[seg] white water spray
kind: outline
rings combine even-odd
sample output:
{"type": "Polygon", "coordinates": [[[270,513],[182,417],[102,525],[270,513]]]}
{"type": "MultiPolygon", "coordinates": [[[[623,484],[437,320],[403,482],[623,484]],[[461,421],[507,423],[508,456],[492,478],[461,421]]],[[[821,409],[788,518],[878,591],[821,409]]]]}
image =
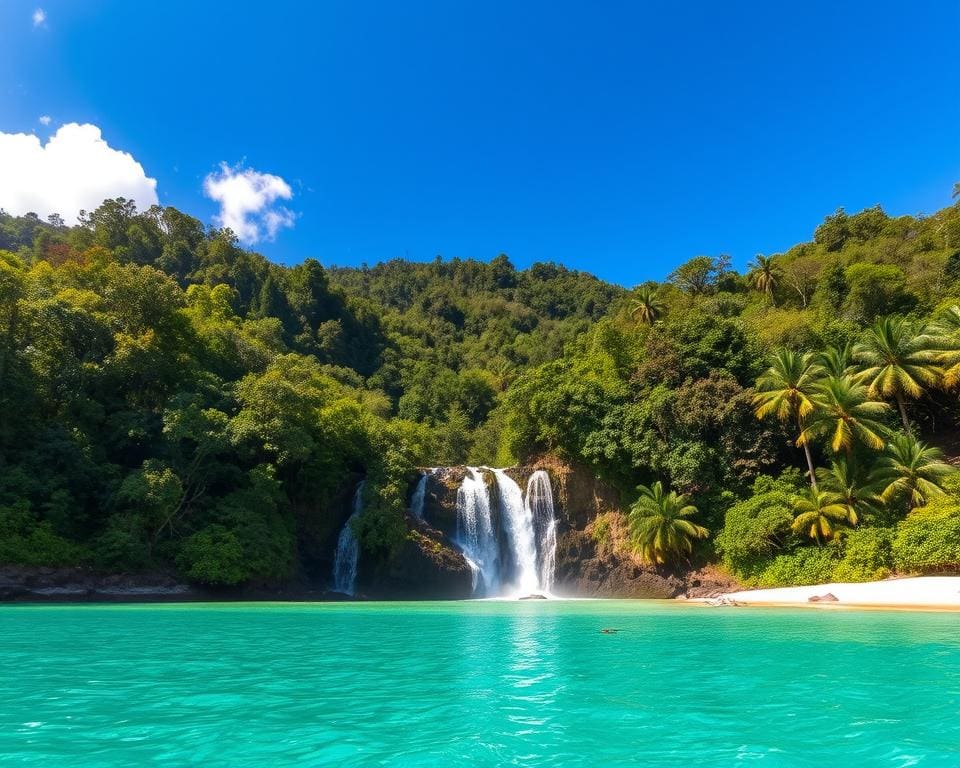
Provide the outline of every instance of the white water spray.
{"type": "Polygon", "coordinates": [[[457,526],[456,541],[471,568],[474,594],[486,596],[497,595],[500,584],[500,556],[491,513],[489,493],[481,471],[473,467],[468,467],[468,473],[457,492],[457,526]]]}
{"type": "Polygon", "coordinates": [[[555,517],[551,483],[547,471],[537,469],[528,480],[524,504],[532,520],[537,544],[537,571],[540,590],[548,594],[552,591],[555,574],[557,539],[557,521],[555,517]]]}
{"type": "Polygon", "coordinates": [[[338,538],[333,571],[333,591],[350,596],[354,596],[359,554],[359,545],[353,532],[351,523],[356,519],[362,510],[362,497],[364,482],[360,482],[354,495],[352,513],[346,522],[338,538]]]}
{"type": "Polygon", "coordinates": [[[422,520],[424,516],[425,497],[427,484],[431,475],[437,470],[431,468],[430,470],[422,471],[416,487],[412,496],[410,505],[411,511],[415,518],[422,520]]]}
{"type": "Polygon", "coordinates": [[[533,520],[529,507],[525,504],[521,488],[501,469],[494,469],[494,473],[498,487],[501,516],[501,520],[509,547],[510,563],[512,570],[511,586],[522,596],[533,594],[541,589],[537,568],[537,551],[533,520]]]}
{"type": "MultiPolygon", "coordinates": [[[[504,470],[470,467],[457,493],[457,524],[455,541],[471,570],[473,594],[480,597],[527,596],[537,594],[549,595],[553,589],[557,543],[557,524],[549,476],[545,470],[537,470],[529,478],[525,493],[504,470]],[[496,485],[496,504],[491,504],[490,492],[484,478],[486,472],[492,472],[496,485]]],[[[417,510],[419,484],[411,503],[411,509],[417,510]]]]}

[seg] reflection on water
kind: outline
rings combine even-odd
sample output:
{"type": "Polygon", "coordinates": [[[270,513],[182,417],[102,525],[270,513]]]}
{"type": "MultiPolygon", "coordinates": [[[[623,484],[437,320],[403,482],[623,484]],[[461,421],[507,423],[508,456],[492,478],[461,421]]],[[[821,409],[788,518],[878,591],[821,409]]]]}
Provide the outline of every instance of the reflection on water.
{"type": "Polygon", "coordinates": [[[618,602],[531,601],[518,603],[368,604],[257,606],[69,606],[0,608],[0,666],[4,671],[3,705],[0,709],[0,753],[9,764],[45,766],[284,766],[587,765],[724,766],[755,760],[771,766],[955,766],[960,734],[960,644],[956,615],[701,609],[687,606],[618,602]]]}

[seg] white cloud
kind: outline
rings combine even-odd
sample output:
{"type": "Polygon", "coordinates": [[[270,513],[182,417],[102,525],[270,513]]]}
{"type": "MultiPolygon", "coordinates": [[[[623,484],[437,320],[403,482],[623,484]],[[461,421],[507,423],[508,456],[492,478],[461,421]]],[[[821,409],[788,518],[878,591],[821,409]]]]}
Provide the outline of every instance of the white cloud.
{"type": "Polygon", "coordinates": [[[156,180],[146,176],[144,169],[130,154],[110,147],[103,139],[99,128],[91,124],[70,123],[61,126],[44,146],[36,135],[0,133],[0,207],[15,216],[33,212],[43,217],[57,212],[69,223],[76,223],[79,210],[94,210],[107,198],[123,197],[134,200],[142,210],[157,202],[156,180]]]}
{"type": "Polygon", "coordinates": [[[37,8],[32,15],[32,19],[34,27],[38,27],[42,25],[46,22],[47,16],[45,11],[41,8],[37,8]]]}
{"type": "Polygon", "coordinates": [[[294,226],[296,216],[292,211],[275,203],[279,200],[289,200],[294,196],[290,186],[282,177],[220,163],[220,171],[209,174],[205,179],[203,186],[206,195],[220,204],[220,213],[213,218],[219,226],[231,229],[244,243],[254,243],[263,239],[272,240],[281,228],[294,226]]]}
{"type": "Polygon", "coordinates": [[[43,115],[38,118],[39,123],[45,126],[49,126],[51,122],[51,117],[47,115],[43,115]]]}

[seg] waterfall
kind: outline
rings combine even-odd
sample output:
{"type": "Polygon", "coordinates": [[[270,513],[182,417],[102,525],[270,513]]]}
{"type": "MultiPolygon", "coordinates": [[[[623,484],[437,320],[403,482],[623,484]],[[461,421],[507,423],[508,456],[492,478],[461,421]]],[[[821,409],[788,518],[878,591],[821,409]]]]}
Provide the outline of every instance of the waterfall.
{"type": "MultiPolygon", "coordinates": [[[[524,597],[534,594],[549,594],[553,589],[557,543],[557,523],[549,475],[543,470],[534,471],[528,480],[525,493],[502,469],[468,467],[467,472],[457,493],[457,521],[455,541],[471,570],[473,595],[491,597],[508,594],[524,597]],[[484,480],[484,472],[492,472],[496,483],[496,506],[492,508],[489,490],[484,480]]],[[[411,503],[411,509],[417,514],[418,495],[422,497],[425,473],[421,477],[411,503]]]]}
{"type": "Polygon", "coordinates": [[[456,540],[473,572],[473,593],[487,596],[497,594],[500,582],[500,566],[499,549],[491,515],[489,493],[481,471],[473,467],[468,467],[468,473],[457,492],[457,527],[456,540]]]}
{"type": "Polygon", "coordinates": [[[520,487],[501,469],[494,469],[494,473],[498,487],[502,525],[510,548],[512,573],[512,586],[522,595],[529,595],[541,589],[538,576],[537,564],[538,558],[533,518],[530,508],[525,502],[520,487]]]}
{"type": "Polygon", "coordinates": [[[333,571],[333,591],[350,596],[354,596],[359,554],[359,545],[353,532],[351,523],[358,517],[362,510],[362,497],[364,482],[359,482],[354,495],[352,513],[346,522],[338,538],[333,571]]]}
{"type": "Polygon", "coordinates": [[[430,476],[435,472],[433,468],[428,471],[422,471],[411,500],[410,509],[415,518],[422,520],[424,517],[424,509],[426,488],[430,476]]]}
{"type": "Polygon", "coordinates": [[[537,470],[529,478],[526,491],[525,505],[532,520],[537,543],[537,571],[540,590],[547,593],[552,592],[555,570],[557,539],[557,522],[555,516],[551,484],[547,471],[537,470]]]}

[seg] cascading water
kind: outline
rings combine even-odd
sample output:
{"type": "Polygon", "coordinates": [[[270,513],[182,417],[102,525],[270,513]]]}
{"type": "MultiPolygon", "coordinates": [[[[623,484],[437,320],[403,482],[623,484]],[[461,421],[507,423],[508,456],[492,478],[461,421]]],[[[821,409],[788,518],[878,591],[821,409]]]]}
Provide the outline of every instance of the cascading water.
{"type": "Polygon", "coordinates": [[[350,596],[354,596],[359,554],[359,545],[353,532],[351,523],[355,520],[362,510],[362,497],[364,482],[360,482],[354,495],[352,513],[346,522],[338,538],[333,571],[333,591],[350,596]]]}
{"type": "Polygon", "coordinates": [[[499,494],[501,518],[510,552],[510,565],[512,569],[511,586],[522,595],[529,595],[542,589],[537,568],[538,556],[533,519],[530,508],[525,502],[521,488],[501,469],[493,469],[499,494]]]}
{"type": "Polygon", "coordinates": [[[435,472],[434,468],[429,470],[421,471],[420,477],[412,497],[410,506],[412,514],[418,519],[422,520],[424,516],[424,510],[426,489],[430,476],[435,472]]]}
{"type": "Polygon", "coordinates": [[[537,470],[529,477],[524,503],[532,520],[537,543],[537,571],[539,582],[539,589],[547,593],[552,592],[555,570],[557,539],[557,522],[555,517],[551,483],[547,471],[537,470]]]}
{"type": "MultiPolygon", "coordinates": [[[[549,474],[541,469],[530,474],[525,491],[502,469],[468,467],[466,475],[457,491],[455,543],[471,570],[473,595],[485,597],[512,595],[524,597],[535,594],[551,594],[554,582],[557,542],[557,523],[549,474]],[[490,490],[485,479],[485,472],[492,472],[496,486],[496,505],[491,504],[490,490]]],[[[424,519],[425,493],[430,478],[441,469],[422,470],[410,502],[411,513],[418,519],[424,519]]]]}
{"type": "Polygon", "coordinates": [[[457,524],[456,541],[473,572],[473,593],[490,597],[498,593],[500,582],[500,566],[499,549],[491,515],[489,493],[481,471],[471,466],[457,493],[457,524]]]}

